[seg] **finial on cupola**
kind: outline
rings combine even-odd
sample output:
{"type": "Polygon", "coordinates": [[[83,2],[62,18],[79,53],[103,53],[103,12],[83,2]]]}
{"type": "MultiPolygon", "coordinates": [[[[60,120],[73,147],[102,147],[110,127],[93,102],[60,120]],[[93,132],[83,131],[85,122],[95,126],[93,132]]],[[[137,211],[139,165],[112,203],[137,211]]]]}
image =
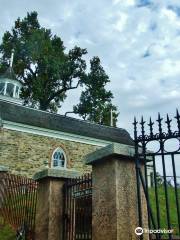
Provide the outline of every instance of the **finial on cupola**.
{"type": "Polygon", "coordinates": [[[20,98],[20,92],[22,87],[22,83],[17,79],[15,74],[13,70],[14,52],[15,52],[13,48],[11,52],[11,57],[9,61],[9,66],[5,73],[1,76],[0,77],[0,99],[19,104],[22,104],[22,100],[20,98]]]}
{"type": "Polygon", "coordinates": [[[113,111],[111,107],[110,114],[110,126],[113,127],[113,111]]]}
{"type": "Polygon", "coordinates": [[[10,68],[12,68],[14,59],[14,49],[12,49],[11,54],[10,64],[10,68]]]}

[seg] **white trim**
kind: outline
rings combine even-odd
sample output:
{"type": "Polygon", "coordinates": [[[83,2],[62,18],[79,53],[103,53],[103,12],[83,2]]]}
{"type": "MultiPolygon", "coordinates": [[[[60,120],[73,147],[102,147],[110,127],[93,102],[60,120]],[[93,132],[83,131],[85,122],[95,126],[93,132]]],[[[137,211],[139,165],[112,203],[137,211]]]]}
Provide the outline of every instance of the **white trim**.
{"type": "Polygon", "coordinates": [[[19,98],[19,92],[22,87],[22,85],[18,80],[6,79],[8,78],[2,79],[1,77],[0,82],[5,83],[4,88],[4,93],[2,94],[0,94],[0,99],[11,102],[18,104],[22,104],[23,100],[22,102],[22,99],[19,98]],[[13,95],[12,97],[10,96],[5,95],[7,94],[7,86],[8,84],[12,84],[13,86],[13,95]],[[18,93],[17,97],[16,94],[15,96],[17,86],[19,88],[18,93]]]}
{"type": "Polygon", "coordinates": [[[19,98],[9,97],[5,95],[1,95],[0,93],[0,100],[2,100],[8,102],[14,103],[18,105],[22,105],[23,101],[19,98]]]}
{"type": "Polygon", "coordinates": [[[65,140],[82,143],[92,145],[99,146],[103,147],[113,143],[113,142],[102,140],[84,136],[79,135],[75,134],[67,133],[65,132],[52,130],[38,127],[22,124],[8,121],[2,120],[3,122],[3,128],[7,129],[12,130],[34,134],[42,136],[50,137],[60,139],[65,140]]]}
{"type": "Polygon", "coordinates": [[[56,169],[66,169],[67,167],[67,160],[66,155],[64,151],[61,147],[57,147],[53,152],[51,158],[51,168],[56,169]],[[54,158],[53,158],[55,151],[56,153],[59,149],[63,154],[65,159],[64,162],[64,167],[58,167],[60,166],[56,167],[53,166],[54,158]]]}
{"type": "Polygon", "coordinates": [[[7,82],[5,82],[4,93],[4,97],[6,94],[7,86],[7,82]]]}

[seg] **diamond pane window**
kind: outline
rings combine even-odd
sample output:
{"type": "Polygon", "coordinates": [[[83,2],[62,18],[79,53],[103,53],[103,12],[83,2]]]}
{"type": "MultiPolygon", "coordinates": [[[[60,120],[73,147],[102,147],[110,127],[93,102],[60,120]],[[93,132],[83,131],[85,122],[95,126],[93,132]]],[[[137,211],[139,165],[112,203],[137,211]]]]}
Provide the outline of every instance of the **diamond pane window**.
{"type": "Polygon", "coordinates": [[[58,148],[53,152],[52,159],[52,164],[51,164],[53,168],[65,168],[66,166],[66,159],[65,154],[63,150],[64,149],[58,148]]]}

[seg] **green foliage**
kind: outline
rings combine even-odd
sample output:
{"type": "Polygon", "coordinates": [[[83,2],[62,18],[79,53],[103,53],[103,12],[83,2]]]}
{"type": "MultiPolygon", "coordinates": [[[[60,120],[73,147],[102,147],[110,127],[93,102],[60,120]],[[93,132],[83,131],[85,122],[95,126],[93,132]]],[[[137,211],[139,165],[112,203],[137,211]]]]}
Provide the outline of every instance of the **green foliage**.
{"type": "Polygon", "coordinates": [[[13,231],[9,225],[4,222],[2,217],[0,217],[0,239],[3,240],[14,240],[16,238],[16,234],[15,231],[13,231]]]}
{"type": "Polygon", "coordinates": [[[2,44],[0,46],[0,52],[3,56],[0,60],[0,72],[3,73],[9,64],[9,61],[12,49],[15,49],[14,70],[18,78],[23,84],[22,92],[21,96],[28,105],[39,108],[43,110],[57,111],[57,107],[63,102],[66,97],[66,94],[68,90],[76,88],[82,84],[82,80],[84,76],[86,68],[86,62],[81,58],[87,53],[86,49],[82,49],[76,46],[66,54],[61,38],[55,35],[52,35],[51,30],[41,27],[38,21],[36,12],[26,14],[28,16],[21,20],[20,17],[16,20],[11,32],[7,31],[4,35],[2,44]]]}
{"type": "Polygon", "coordinates": [[[13,69],[17,77],[21,82],[23,86],[21,90],[21,98],[24,99],[24,104],[36,108],[56,112],[58,108],[65,99],[68,91],[85,85],[85,89],[82,93],[80,99],[80,103],[73,108],[75,114],[79,114],[83,119],[102,124],[110,125],[111,114],[113,117],[113,126],[116,126],[117,119],[118,115],[116,106],[113,105],[111,101],[113,97],[112,92],[105,89],[106,84],[110,82],[108,75],[105,72],[98,57],[94,57],[90,62],[90,73],[86,74],[86,63],[83,57],[87,52],[87,50],[76,46],[67,53],[65,53],[65,48],[60,37],[52,34],[50,29],[43,28],[39,25],[37,12],[31,12],[23,19],[18,18],[15,23],[11,31],[5,32],[2,43],[0,46],[0,52],[2,56],[0,59],[0,73],[4,73],[9,65],[9,61],[12,49],[15,50],[13,69]]]}
{"type": "Polygon", "coordinates": [[[113,120],[113,125],[116,126],[117,119],[118,115],[116,106],[113,105],[111,101],[113,97],[113,94],[105,88],[106,84],[110,82],[108,75],[105,72],[102,66],[101,65],[100,60],[98,57],[94,57],[90,62],[90,72],[86,75],[84,80],[86,87],[84,91],[82,91],[80,98],[80,103],[77,105],[73,107],[74,113],[79,114],[84,120],[86,119],[90,121],[102,124],[109,125],[110,125],[111,113],[112,110],[113,120]]]}
{"type": "MultiPolygon", "coordinates": [[[[173,235],[177,235],[178,233],[178,225],[177,212],[175,196],[175,191],[174,187],[170,186],[168,188],[168,192],[170,211],[170,216],[172,227],[172,229],[174,229],[173,235]]],[[[158,195],[160,210],[160,219],[161,229],[168,229],[166,212],[167,212],[166,208],[166,204],[164,188],[163,185],[162,186],[158,186],[158,195]]],[[[149,190],[150,202],[153,214],[157,225],[157,221],[156,214],[157,216],[156,208],[156,204],[155,193],[154,188],[150,188],[149,190]]],[[[178,193],[180,196],[180,189],[178,189],[178,193]]]]}

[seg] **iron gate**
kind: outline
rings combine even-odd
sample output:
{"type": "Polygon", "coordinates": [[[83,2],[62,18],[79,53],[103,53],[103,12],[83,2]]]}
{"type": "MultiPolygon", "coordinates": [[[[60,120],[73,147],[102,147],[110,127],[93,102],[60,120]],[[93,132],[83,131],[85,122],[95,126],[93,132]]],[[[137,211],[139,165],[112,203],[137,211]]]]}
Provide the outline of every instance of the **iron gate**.
{"type": "Polygon", "coordinates": [[[65,240],[91,240],[92,228],[92,178],[91,174],[88,174],[81,177],[75,179],[71,179],[67,182],[65,183],[64,188],[64,217],[63,238],[65,240]]]}
{"type": "MultiPolygon", "coordinates": [[[[164,122],[160,114],[158,115],[157,124],[151,120],[146,124],[143,117],[139,123],[134,118],[134,128],[135,150],[136,165],[137,185],[138,208],[139,222],[139,226],[143,228],[145,226],[143,220],[143,213],[142,194],[145,195],[147,205],[148,223],[148,229],[157,230],[155,234],[149,234],[149,239],[180,239],[180,177],[180,122],[180,116],[178,110],[177,110],[174,122],[167,116],[164,122]],[[142,170],[141,164],[142,160],[145,164],[144,170],[142,170]],[[150,144],[153,151],[148,151],[150,144]],[[164,230],[163,234],[161,230],[164,230]]],[[[140,235],[141,240],[144,234],[140,235]]]]}

